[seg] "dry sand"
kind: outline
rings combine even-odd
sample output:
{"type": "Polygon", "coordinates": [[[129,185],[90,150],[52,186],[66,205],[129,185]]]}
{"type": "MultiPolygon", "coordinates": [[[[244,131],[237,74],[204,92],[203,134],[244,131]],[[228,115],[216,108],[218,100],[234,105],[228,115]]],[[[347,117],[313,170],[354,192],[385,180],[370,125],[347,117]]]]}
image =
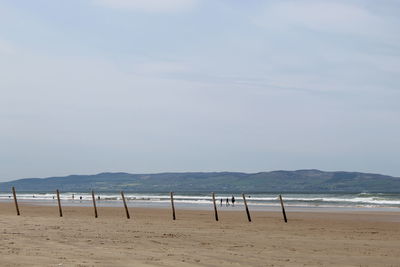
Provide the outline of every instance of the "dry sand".
{"type": "Polygon", "coordinates": [[[177,210],[177,221],[172,221],[170,209],[130,209],[133,219],[126,220],[123,208],[99,208],[99,218],[95,219],[91,207],[64,207],[64,218],[58,217],[58,207],[21,205],[21,216],[16,216],[13,203],[0,203],[0,212],[1,239],[0,246],[0,266],[186,266],[190,265],[207,266],[370,266],[400,266],[400,212],[389,213],[385,212],[329,213],[294,212],[288,213],[289,222],[285,224],[280,213],[272,212],[252,212],[253,222],[248,224],[245,212],[220,212],[220,222],[215,222],[212,211],[177,210]]]}

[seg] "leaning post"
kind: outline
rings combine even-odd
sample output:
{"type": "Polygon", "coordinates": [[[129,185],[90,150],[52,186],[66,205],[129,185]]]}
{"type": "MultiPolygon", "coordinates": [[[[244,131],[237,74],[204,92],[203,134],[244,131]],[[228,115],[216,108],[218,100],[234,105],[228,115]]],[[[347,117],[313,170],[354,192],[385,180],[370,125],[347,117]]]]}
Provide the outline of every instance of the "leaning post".
{"type": "Polygon", "coordinates": [[[98,216],[96,204],[95,195],[94,196],[94,192],[92,189],[92,197],[94,209],[95,217],[96,219],[98,216]]]}
{"type": "Polygon", "coordinates": [[[59,216],[62,217],[63,217],[62,209],[61,204],[59,190],[57,189],[56,191],[58,204],[59,212],[59,216]]]}
{"type": "Polygon", "coordinates": [[[216,193],[212,192],[212,197],[214,208],[215,216],[215,220],[217,221],[219,220],[218,215],[217,207],[216,205],[215,194],[216,193]]]}
{"type": "Polygon", "coordinates": [[[17,198],[16,194],[15,187],[12,187],[12,189],[14,200],[15,205],[18,217],[20,215],[20,211],[19,210],[17,198]]]}
{"type": "Polygon", "coordinates": [[[172,208],[172,212],[173,220],[176,220],[175,210],[174,203],[173,192],[170,192],[171,204],[172,208]]]}
{"type": "Polygon", "coordinates": [[[121,191],[121,195],[123,202],[127,218],[128,219],[130,219],[130,216],[128,208],[126,202],[125,198],[124,193],[125,192],[121,191]]]}
{"type": "Polygon", "coordinates": [[[284,205],[283,200],[281,195],[279,195],[280,203],[281,203],[282,211],[285,223],[287,223],[287,218],[284,205]]]}
{"type": "Polygon", "coordinates": [[[242,195],[246,211],[247,215],[248,221],[251,222],[251,218],[249,210],[247,204],[246,198],[244,192],[242,195]]]}

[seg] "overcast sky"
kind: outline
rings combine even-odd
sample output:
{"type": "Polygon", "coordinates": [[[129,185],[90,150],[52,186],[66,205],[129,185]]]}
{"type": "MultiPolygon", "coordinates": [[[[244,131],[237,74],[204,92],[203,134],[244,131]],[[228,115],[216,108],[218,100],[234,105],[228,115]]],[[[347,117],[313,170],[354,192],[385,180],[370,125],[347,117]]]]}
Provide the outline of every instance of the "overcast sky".
{"type": "Polygon", "coordinates": [[[18,0],[0,0],[0,181],[26,177],[40,177],[74,174],[90,174],[108,171],[143,173],[181,171],[238,171],[253,172],[286,169],[318,168],[324,170],[364,171],[400,176],[400,2],[396,0],[320,0],[269,0],[261,1],[223,0],[18,0]]]}

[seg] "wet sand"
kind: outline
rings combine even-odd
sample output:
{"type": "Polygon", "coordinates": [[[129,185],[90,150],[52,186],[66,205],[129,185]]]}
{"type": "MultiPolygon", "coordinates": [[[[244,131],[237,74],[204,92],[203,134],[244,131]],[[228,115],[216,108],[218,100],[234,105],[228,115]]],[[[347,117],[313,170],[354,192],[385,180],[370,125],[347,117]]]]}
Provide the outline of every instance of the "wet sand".
{"type": "Polygon", "coordinates": [[[285,224],[280,212],[252,212],[253,223],[248,222],[245,212],[230,211],[220,212],[220,222],[215,222],[213,210],[177,210],[177,220],[173,222],[170,209],[142,208],[130,208],[132,219],[126,219],[123,208],[99,207],[98,212],[99,216],[96,220],[92,207],[63,207],[64,218],[58,217],[58,207],[20,204],[21,216],[16,216],[14,203],[0,203],[0,221],[1,231],[0,254],[0,266],[186,266],[190,265],[209,266],[400,266],[400,212],[288,212],[289,223],[285,224]]]}

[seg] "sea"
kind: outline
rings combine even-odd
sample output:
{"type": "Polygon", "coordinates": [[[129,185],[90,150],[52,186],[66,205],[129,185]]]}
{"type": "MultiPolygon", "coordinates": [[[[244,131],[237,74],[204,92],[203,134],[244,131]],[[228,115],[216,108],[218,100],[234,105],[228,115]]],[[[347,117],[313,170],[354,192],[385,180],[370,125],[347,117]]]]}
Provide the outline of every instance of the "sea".
{"type": "MultiPolygon", "coordinates": [[[[298,211],[349,210],[400,211],[400,193],[365,193],[285,193],[281,195],[286,209],[294,211],[298,211]]],[[[170,207],[171,203],[170,193],[140,193],[126,192],[125,197],[128,207],[170,207]]],[[[213,201],[210,193],[174,192],[174,203],[177,208],[198,209],[213,209],[213,201]]],[[[245,195],[247,204],[251,210],[279,210],[281,206],[279,199],[279,193],[272,193],[249,193],[245,195]]],[[[55,192],[17,192],[17,196],[18,202],[24,202],[41,205],[57,205],[57,198],[55,192]]],[[[92,194],[89,192],[63,192],[59,194],[63,206],[91,206],[93,203],[92,194]]],[[[243,194],[230,194],[222,193],[215,195],[216,203],[218,208],[226,210],[235,210],[244,208],[243,194]],[[232,197],[236,198],[233,206],[232,204],[232,197]]],[[[119,192],[100,192],[95,194],[96,205],[107,207],[122,206],[122,199],[119,192]]],[[[0,192],[0,202],[13,202],[13,196],[11,192],[0,192]]]]}

